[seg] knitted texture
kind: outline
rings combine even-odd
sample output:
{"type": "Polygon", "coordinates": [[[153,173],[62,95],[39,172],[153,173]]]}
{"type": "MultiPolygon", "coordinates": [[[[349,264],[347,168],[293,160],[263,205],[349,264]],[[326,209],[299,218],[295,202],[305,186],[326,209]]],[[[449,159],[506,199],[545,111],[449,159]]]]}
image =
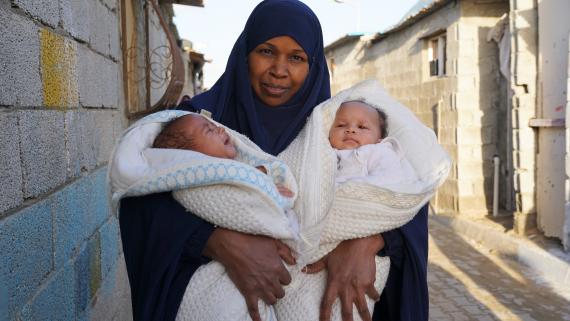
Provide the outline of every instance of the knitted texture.
{"type": "MultiPolygon", "coordinates": [[[[244,136],[226,128],[238,150],[237,160],[220,160],[209,157],[187,157],[174,154],[178,161],[155,164],[153,170],[139,170],[136,174],[124,175],[130,179],[121,181],[123,167],[113,165],[119,162],[122,150],[134,146],[124,136],[111,161],[110,175],[114,201],[126,195],[139,195],[166,190],[175,190],[174,197],[193,213],[217,225],[251,234],[261,234],[284,240],[297,254],[298,268],[291,270],[293,281],[286,289],[286,297],[272,308],[259,303],[262,320],[317,320],[320,302],[326,285],[326,270],[310,276],[297,271],[300,267],[318,260],[331,251],[343,240],[369,236],[399,227],[408,222],[431,197],[446,178],[451,165],[449,158],[438,143],[432,131],[421,123],[409,110],[393,99],[374,82],[367,81],[347,90],[317,106],[296,139],[276,159],[262,152],[244,136]],[[328,140],[328,133],[340,104],[351,100],[361,100],[385,112],[389,120],[389,135],[399,140],[405,152],[404,157],[409,161],[417,175],[417,181],[380,186],[348,181],[335,190],[337,157],[328,140]],[[294,222],[283,211],[292,203],[278,194],[274,186],[277,182],[282,183],[296,194],[294,208],[301,233],[295,233],[294,222]],[[263,164],[270,169],[269,177],[252,167],[263,164]]],[[[249,320],[247,309],[243,298],[219,263],[211,262],[198,270],[189,282],[178,312],[177,320],[249,320]]],[[[388,275],[389,259],[376,257],[376,289],[381,293],[388,275]]],[[[341,321],[339,302],[333,306],[332,321],[341,321]]],[[[144,134],[127,131],[126,136],[144,136],[144,134]]],[[[149,147],[140,142],[139,153],[149,147]]],[[[151,128],[157,135],[161,126],[151,128]]],[[[371,312],[373,303],[369,299],[368,304],[371,312]]],[[[361,320],[356,313],[353,320],[361,320]]]]}
{"type": "MultiPolygon", "coordinates": [[[[306,125],[297,137],[278,157],[288,164],[297,180],[300,192],[294,206],[301,227],[300,240],[297,247],[299,257],[297,267],[291,270],[292,283],[285,288],[286,295],[272,308],[259,304],[263,320],[272,320],[275,316],[279,321],[292,320],[318,320],[320,302],[326,286],[326,270],[312,275],[301,273],[298,268],[321,258],[335,248],[343,240],[369,236],[399,227],[407,223],[432,196],[447,176],[451,164],[447,155],[437,143],[432,131],[419,122],[411,112],[391,98],[374,82],[364,82],[339,94],[315,108],[306,125]],[[336,156],[328,141],[328,132],[338,108],[343,101],[360,100],[384,111],[390,120],[390,135],[401,141],[407,158],[418,175],[417,181],[380,187],[363,183],[347,182],[335,190],[336,156]]],[[[191,279],[181,304],[177,320],[248,320],[246,303],[233,285],[229,279],[216,263],[210,263],[191,279]],[[213,297],[217,304],[211,305],[203,300],[213,297]],[[206,273],[209,281],[204,284],[202,278],[206,273]]],[[[376,289],[381,292],[388,276],[389,259],[376,257],[376,289]]],[[[341,321],[339,300],[334,303],[331,320],[341,321]]],[[[373,310],[373,302],[367,297],[369,311],[373,310]]],[[[362,320],[355,309],[354,320],[362,320]]]]}

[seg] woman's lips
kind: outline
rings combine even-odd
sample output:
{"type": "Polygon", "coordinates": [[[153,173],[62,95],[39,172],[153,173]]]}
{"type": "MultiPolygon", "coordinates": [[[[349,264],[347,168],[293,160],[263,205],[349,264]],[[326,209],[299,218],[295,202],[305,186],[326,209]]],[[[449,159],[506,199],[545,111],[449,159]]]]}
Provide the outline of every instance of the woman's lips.
{"type": "Polygon", "coordinates": [[[287,87],[277,86],[265,83],[262,83],[262,87],[267,94],[271,96],[280,96],[284,94],[288,89],[287,87]]]}

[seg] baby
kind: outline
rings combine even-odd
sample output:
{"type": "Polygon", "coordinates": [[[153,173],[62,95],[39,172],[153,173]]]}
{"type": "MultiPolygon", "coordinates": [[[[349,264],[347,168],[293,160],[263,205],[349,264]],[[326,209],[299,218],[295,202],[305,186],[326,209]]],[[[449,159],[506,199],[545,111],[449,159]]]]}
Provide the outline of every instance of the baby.
{"type": "Polygon", "coordinates": [[[229,136],[222,127],[218,127],[201,116],[190,114],[175,119],[165,125],[163,129],[155,139],[153,144],[153,148],[163,148],[193,150],[214,157],[230,159],[235,158],[237,151],[229,136]]]}
{"type": "MultiPolygon", "coordinates": [[[[228,159],[234,159],[237,154],[236,148],[230,137],[223,128],[217,126],[203,117],[195,114],[189,114],[175,119],[166,124],[153,143],[153,148],[163,148],[192,150],[209,156],[228,159]]],[[[282,196],[289,197],[293,197],[293,193],[287,188],[279,184],[276,184],[277,189],[282,196]]],[[[267,174],[267,169],[263,166],[258,166],[257,169],[267,174]]]]}
{"type": "Polygon", "coordinates": [[[385,113],[361,101],[348,101],[341,104],[337,111],[335,119],[329,133],[329,140],[338,157],[338,168],[336,180],[337,186],[348,181],[366,182],[375,185],[387,186],[394,183],[398,183],[415,178],[415,173],[410,164],[404,159],[402,147],[394,137],[387,137],[387,117],[385,113]]]}

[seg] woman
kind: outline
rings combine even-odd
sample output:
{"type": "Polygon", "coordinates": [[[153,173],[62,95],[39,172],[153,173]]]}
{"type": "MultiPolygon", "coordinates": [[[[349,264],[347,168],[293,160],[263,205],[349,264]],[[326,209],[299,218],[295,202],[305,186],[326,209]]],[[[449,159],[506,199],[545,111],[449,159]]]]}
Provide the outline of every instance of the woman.
{"type": "MultiPolygon", "coordinates": [[[[284,150],[300,131],[313,108],[330,96],[329,76],[323,51],[322,31],[317,17],[306,5],[294,0],[269,0],[261,3],[254,9],[232,51],[225,72],[210,90],[182,104],[180,108],[188,110],[208,109],[217,121],[248,136],[265,151],[275,155],[284,150]]],[[[189,279],[199,266],[213,258],[224,265],[230,277],[244,297],[253,320],[259,320],[257,305],[259,298],[271,305],[284,296],[283,286],[291,281],[290,276],[282,262],[282,257],[289,265],[294,263],[290,250],[279,242],[265,237],[249,235],[215,227],[186,211],[167,193],[125,199],[121,202],[120,219],[122,240],[131,288],[134,320],[174,320],[189,279]]],[[[377,299],[378,295],[374,290],[374,257],[381,249],[392,258],[395,266],[388,282],[395,290],[386,289],[382,320],[400,320],[400,307],[404,308],[408,320],[427,320],[427,287],[424,292],[427,252],[427,240],[426,211],[424,209],[411,223],[399,230],[363,239],[345,241],[326,257],[306,268],[309,274],[328,268],[329,279],[321,310],[321,320],[328,320],[333,301],[340,296],[345,320],[351,320],[353,302],[364,320],[372,319],[364,301],[365,294],[377,299]],[[410,233],[420,239],[407,240],[410,233]],[[411,298],[412,293],[420,298],[411,298]]]]}

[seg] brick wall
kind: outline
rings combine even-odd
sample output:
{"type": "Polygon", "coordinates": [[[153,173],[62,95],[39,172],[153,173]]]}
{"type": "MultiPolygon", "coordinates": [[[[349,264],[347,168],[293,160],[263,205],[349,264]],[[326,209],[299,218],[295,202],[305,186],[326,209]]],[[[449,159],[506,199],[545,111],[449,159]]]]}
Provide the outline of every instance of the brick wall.
{"type": "Polygon", "coordinates": [[[120,43],[120,10],[117,0],[58,0],[48,1],[12,0],[0,2],[0,155],[0,300],[0,319],[15,320],[125,320],[130,318],[130,301],[117,220],[108,208],[106,183],[106,163],[115,140],[124,126],[120,43]]]}

